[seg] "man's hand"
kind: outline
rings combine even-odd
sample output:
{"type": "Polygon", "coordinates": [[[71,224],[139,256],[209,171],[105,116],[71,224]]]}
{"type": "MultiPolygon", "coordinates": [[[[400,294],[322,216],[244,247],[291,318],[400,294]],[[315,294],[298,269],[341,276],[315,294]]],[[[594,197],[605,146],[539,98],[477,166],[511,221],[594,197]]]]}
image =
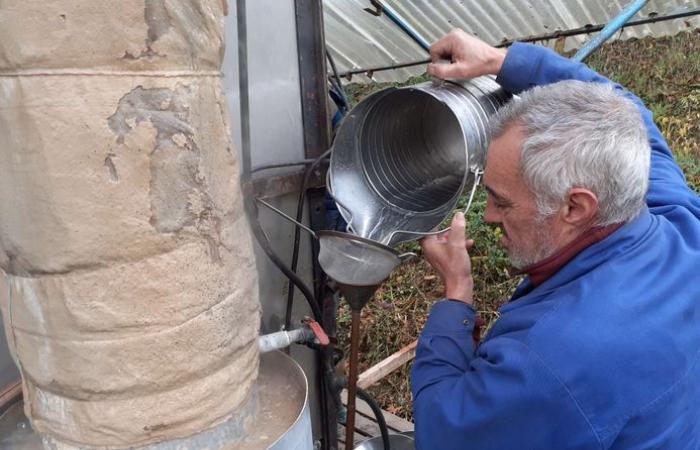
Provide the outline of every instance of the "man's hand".
{"type": "Polygon", "coordinates": [[[421,240],[421,245],[426,258],[439,274],[445,286],[445,297],[450,299],[458,300],[471,305],[473,301],[473,280],[471,274],[471,264],[468,249],[472,247],[474,242],[466,239],[465,234],[466,224],[464,214],[459,211],[453,218],[450,230],[442,234],[428,236],[421,240]]]}
{"type": "Polygon", "coordinates": [[[459,29],[455,29],[447,35],[433,44],[430,49],[432,63],[428,64],[428,73],[433,76],[444,79],[450,78],[455,79],[473,78],[478,76],[490,74],[498,75],[508,50],[495,48],[459,29]],[[441,60],[447,60],[451,63],[440,63],[441,60]]]}

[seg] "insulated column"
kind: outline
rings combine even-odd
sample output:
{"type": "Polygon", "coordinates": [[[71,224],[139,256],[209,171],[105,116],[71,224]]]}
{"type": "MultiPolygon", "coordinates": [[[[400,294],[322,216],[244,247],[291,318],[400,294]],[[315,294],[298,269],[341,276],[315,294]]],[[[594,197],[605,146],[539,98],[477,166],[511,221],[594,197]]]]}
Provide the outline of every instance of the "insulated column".
{"type": "Polygon", "coordinates": [[[134,447],[190,436],[233,418],[243,420],[254,411],[253,385],[258,371],[257,339],[260,313],[256,267],[238,181],[238,156],[230,141],[220,74],[225,0],[7,0],[0,2],[0,302],[8,340],[22,374],[26,414],[51,448],[134,447]]]}

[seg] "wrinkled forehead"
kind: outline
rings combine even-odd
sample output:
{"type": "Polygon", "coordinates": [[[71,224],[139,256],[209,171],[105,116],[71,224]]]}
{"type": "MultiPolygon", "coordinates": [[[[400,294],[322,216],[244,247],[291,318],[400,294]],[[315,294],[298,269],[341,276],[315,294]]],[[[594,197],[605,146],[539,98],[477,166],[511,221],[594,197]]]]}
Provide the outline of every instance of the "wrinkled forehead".
{"type": "Polygon", "coordinates": [[[521,151],[524,135],[518,125],[509,125],[503,134],[493,139],[490,144],[488,149],[484,177],[484,181],[485,185],[493,189],[499,187],[506,188],[511,187],[515,189],[519,184],[523,184],[520,168],[521,151]]]}

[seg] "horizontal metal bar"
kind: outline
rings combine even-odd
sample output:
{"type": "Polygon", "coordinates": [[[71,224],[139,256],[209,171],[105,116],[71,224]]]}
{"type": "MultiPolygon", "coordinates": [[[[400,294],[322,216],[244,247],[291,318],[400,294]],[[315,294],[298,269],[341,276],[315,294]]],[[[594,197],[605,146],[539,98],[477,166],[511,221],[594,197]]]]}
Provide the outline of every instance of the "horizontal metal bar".
{"type": "Polygon", "coordinates": [[[362,74],[370,72],[376,72],[380,71],[397,69],[401,68],[414,66],[423,64],[427,64],[432,60],[428,59],[423,59],[423,60],[404,63],[382,66],[372,68],[351,70],[339,73],[338,76],[341,77],[345,77],[357,74],[362,74]]]}
{"type": "MultiPolygon", "coordinates": [[[[503,41],[495,46],[501,48],[511,46],[515,42],[536,42],[591,33],[601,31],[605,26],[605,24],[591,25],[569,30],[557,31],[545,34],[529,36],[517,39],[503,41]]],[[[658,22],[677,19],[694,16],[700,14],[700,8],[690,10],[686,10],[679,12],[661,16],[656,16],[630,21],[626,24],[623,28],[648,24],[658,22]]],[[[362,69],[355,69],[339,73],[338,77],[345,77],[353,75],[397,69],[415,66],[429,63],[431,59],[422,59],[422,60],[375,67],[362,69]]]]}
{"type": "MultiPolygon", "coordinates": [[[[605,24],[600,24],[596,25],[590,25],[574,29],[568,30],[557,31],[545,34],[529,36],[512,40],[507,40],[500,43],[495,47],[506,47],[511,45],[515,42],[536,42],[546,40],[557,39],[561,37],[569,37],[583,34],[587,34],[600,31],[605,27],[605,24]]],[[[642,19],[632,20],[628,22],[623,28],[648,24],[662,21],[678,19],[692,16],[700,14],[700,8],[691,10],[685,10],[661,16],[655,16],[642,19]]]]}

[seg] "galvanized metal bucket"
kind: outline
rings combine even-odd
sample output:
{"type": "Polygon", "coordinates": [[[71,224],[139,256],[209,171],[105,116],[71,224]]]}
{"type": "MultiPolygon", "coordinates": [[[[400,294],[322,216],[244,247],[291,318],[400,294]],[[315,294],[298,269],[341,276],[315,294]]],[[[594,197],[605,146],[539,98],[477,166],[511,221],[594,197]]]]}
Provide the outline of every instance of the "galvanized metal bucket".
{"type": "Polygon", "coordinates": [[[329,172],[329,188],[348,224],[348,231],[365,238],[371,239],[392,247],[401,242],[418,238],[417,232],[426,232],[434,228],[454,209],[465,186],[476,179],[474,174],[483,169],[488,140],[488,119],[510,98],[491,77],[480,77],[462,83],[435,81],[402,88],[391,88],[380,91],[364,99],[346,117],[335,138],[329,172]]]}

